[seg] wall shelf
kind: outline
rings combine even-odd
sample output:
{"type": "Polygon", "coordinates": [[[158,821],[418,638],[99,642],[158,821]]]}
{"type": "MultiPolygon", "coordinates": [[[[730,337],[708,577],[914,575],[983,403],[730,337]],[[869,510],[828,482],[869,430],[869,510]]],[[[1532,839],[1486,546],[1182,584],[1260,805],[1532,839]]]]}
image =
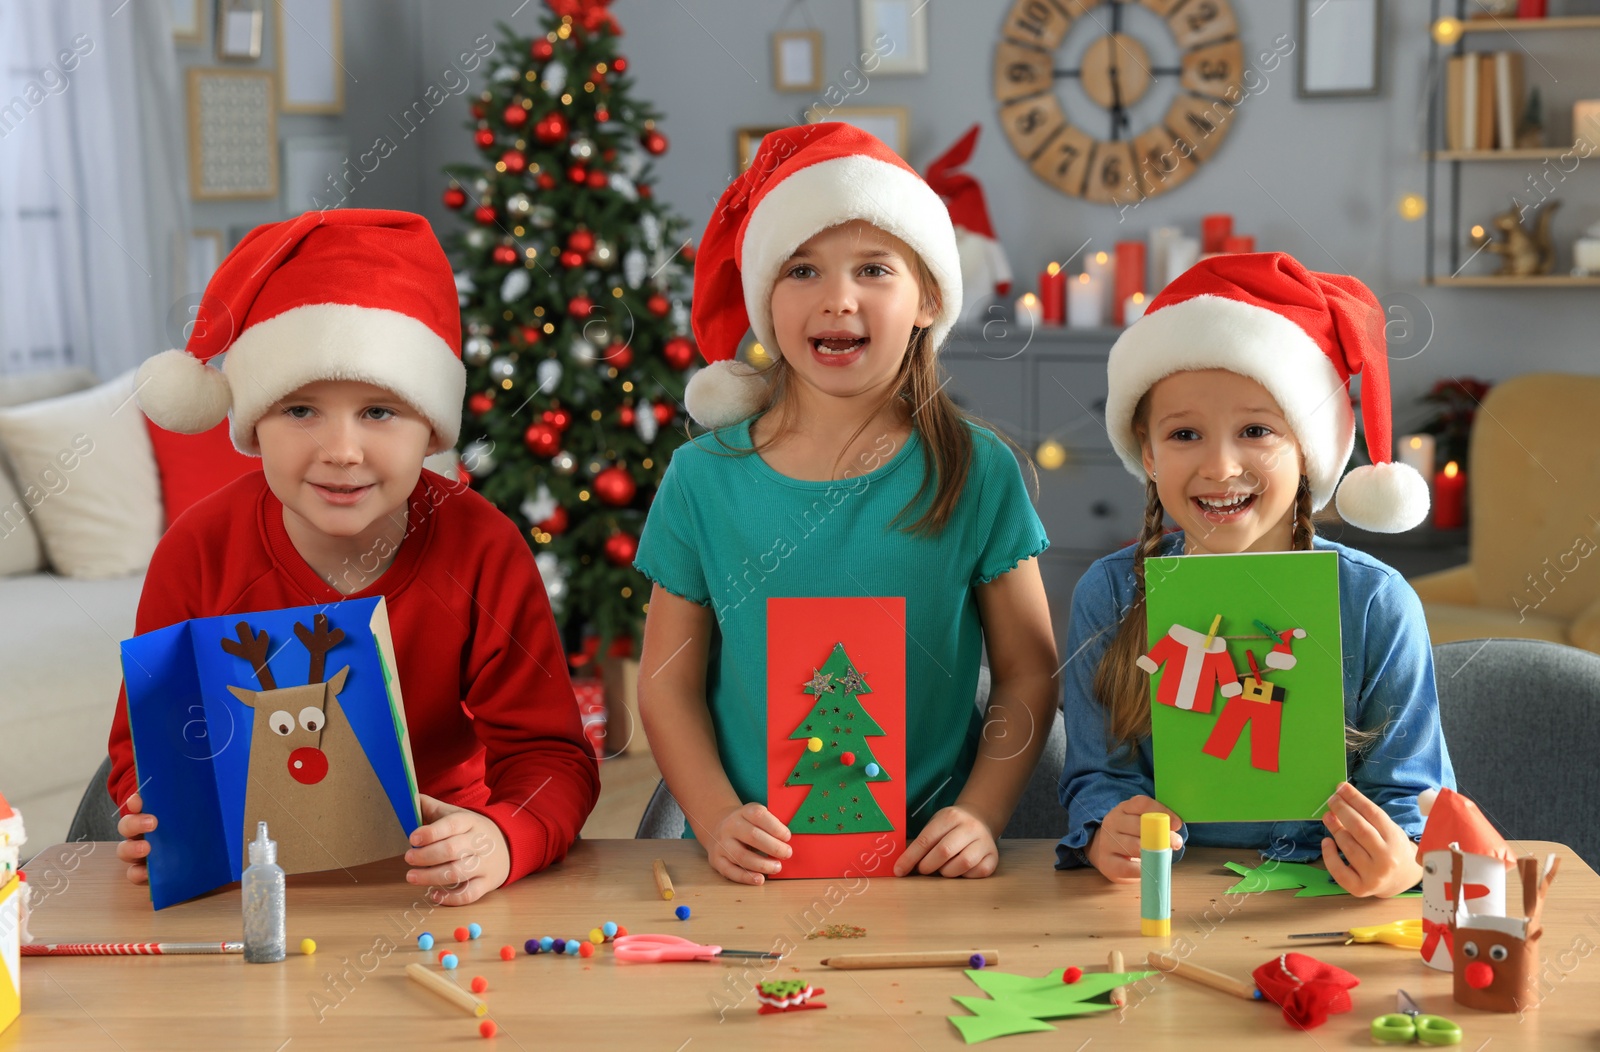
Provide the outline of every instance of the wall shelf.
{"type": "Polygon", "coordinates": [[[1567,146],[1509,149],[1503,150],[1434,150],[1433,157],[1438,160],[1479,162],[1484,161],[1545,160],[1554,160],[1572,152],[1578,148],[1577,144],[1567,146]]]}
{"type": "Polygon", "coordinates": [[[1503,288],[1512,287],[1545,287],[1554,288],[1577,287],[1600,287],[1600,276],[1581,277],[1566,275],[1543,275],[1527,277],[1479,275],[1452,277],[1443,276],[1432,279],[1429,284],[1438,286],[1483,287],[1503,288]]]}
{"type": "Polygon", "coordinates": [[[1463,20],[1463,33],[1479,33],[1509,31],[1567,30],[1572,29],[1600,28],[1600,16],[1569,16],[1538,19],[1512,19],[1476,18],[1463,20]]]}

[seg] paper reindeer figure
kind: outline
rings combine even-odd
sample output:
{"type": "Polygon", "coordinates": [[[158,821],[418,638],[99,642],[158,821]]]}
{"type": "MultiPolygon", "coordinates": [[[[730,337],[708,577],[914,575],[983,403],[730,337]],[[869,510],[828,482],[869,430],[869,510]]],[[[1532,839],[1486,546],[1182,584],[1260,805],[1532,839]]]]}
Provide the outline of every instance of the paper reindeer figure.
{"type": "Polygon", "coordinates": [[[1454,999],[1464,1006],[1479,1010],[1510,1013],[1537,1007],[1540,1000],[1538,942],[1542,934],[1541,915],[1548,890],[1557,872],[1559,859],[1548,855],[1542,868],[1533,855],[1517,859],[1523,902],[1521,918],[1472,913],[1461,893],[1466,876],[1464,852],[1451,851],[1452,919],[1454,942],[1454,999]]]}
{"type": "Polygon", "coordinates": [[[1228,701],[1201,751],[1221,759],[1228,759],[1247,727],[1250,733],[1250,756],[1252,766],[1261,770],[1275,772],[1279,769],[1279,757],[1282,721],[1282,706],[1287,696],[1285,688],[1268,683],[1257,665],[1253,651],[1246,650],[1251,675],[1243,681],[1241,692],[1228,701]]]}
{"type": "Polygon", "coordinates": [[[184,621],[122,642],[122,655],[136,768],[145,810],[160,819],[150,839],[149,871],[151,900],[157,910],[238,880],[246,863],[246,844],[259,821],[267,821],[278,846],[278,861],[288,874],[350,867],[402,854],[419,815],[403,702],[384,599],[376,598],[184,621]]]}
{"type": "Polygon", "coordinates": [[[969,305],[985,303],[991,296],[1007,296],[1011,288],[1012,272],[1006,255],[995,234],[981,186],[972,175],[956,171],[971,159],[981,127],[975,123],[952,147],[928,166],[926,182],[945,202],[955,229],[963,285],[969,305]]]}
{"type": "Polygon", "coordinates": [[[1460,855],[1463,867],[1460,891],[1461,902],[1475,915],[1505,915],[1506,871],[1515,864],[1515,858],[1505,841],[1471,799],[1449,789],[1420,794],[1418,804],[1427,820],[1417,851],[1417,860],[1423,867],[1423,911],[1424,941],[1420,954],[1431,968],[1448,972],[1453,971],[1451,922],[1457,889],[1451,878],[1453,856],[1460,855]]]}
{"type": "Polygon", "coordinates": [[[248,661],[262,689],[256,691],[229,684],[226,689],[254,711],[243,824],[246,835],[262,821],[278,833],[278,864],[289,874],[327,869],[331,858],[340,866],[390,857],[406,851],[407,837],[338,700],[350,670],[347,664],[330,678],[325,678],[326,653],[346,638],[342,629],[330,629],[326,614],[317,613],[311,630],[296,622],[293,631],[310,655],[307,684],[279,688],[266,662],[272,645],[265,631],[252,632],[247,621],[237,622],[237,640],[221,639],[222,650],[248,661]],[[325,847],[314,837],[298,835],[312,815],[341,811],[371,817],[328,830],[338,840],[335,847],[325,847]]]}

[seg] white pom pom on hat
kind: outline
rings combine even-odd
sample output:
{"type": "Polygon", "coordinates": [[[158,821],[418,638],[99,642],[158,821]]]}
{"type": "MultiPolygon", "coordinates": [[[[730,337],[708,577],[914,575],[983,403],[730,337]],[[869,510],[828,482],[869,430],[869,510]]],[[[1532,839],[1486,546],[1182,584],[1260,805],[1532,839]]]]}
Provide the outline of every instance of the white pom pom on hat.
{"type": "Polygon", "coordinates": [[[1427,482],[1411,467],[1392,461],[1392,428],[1383,309],[1367,286],[1350,276],[1311,272],[1285,253],[1222,254],[1200,262],[1169,284],[1114,344],[1108,362],[1107,430],[1124,465],[1141,480],[1146,476],[1132,419],[1139,401],[1154,384],[1168,375],[1189,370],[1222,369],[1255,379],[1277,400],[1301,449],[1315,510],[1337,497],[1337,510],[1352,525],[1375,532],[1398,533],[1415,527],[1426,517],[1430,503],[1427,482]],[[1354,416],[1348,388],[1351,375],[1360,375],[1362,420],[1370,465],[1359,467],[1339,482],[1354,445],[1354,416]]]}

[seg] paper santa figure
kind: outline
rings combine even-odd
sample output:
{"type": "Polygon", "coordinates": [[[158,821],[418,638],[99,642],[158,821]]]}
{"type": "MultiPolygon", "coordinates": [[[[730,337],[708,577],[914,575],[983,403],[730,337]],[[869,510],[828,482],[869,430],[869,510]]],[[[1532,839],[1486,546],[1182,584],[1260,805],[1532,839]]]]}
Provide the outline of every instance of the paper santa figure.
{"type": "Polygon", "coordinates": [[[1419,796],[1419,807],[1428,819],[1416,855],[1423,868],[1423,923],[1425,936],[1421,954],[1428,966],[1446,972],[1453,971],[1451,923],[1454,888],[1451,878],[1453,848],[1459,850],[1463,857],[1462,907],[1477,916],[1505,916],[1506,871],[1516,863],[1509,846],[1472,801],[1448,788],[1434,794],[1426,792],[1419,796]]]}
{"type": "Polygon", "coordinates": [[[1153,676],[1164,663],[1167,667],[1158,685],[1157,702],[1184,710],[1205,713],[1211,712],[1215,694],[1220,683],[1222,697],[1230,698],[1240,695],[1243,689],[1226,648],[1226,640],[1220,636],[1212,636],[1208,647],[1206,634],[1174,623],[1169,630],[1148,652],[1137,659],[1138,667],[1153,676]]]}
{"type": "Polygon", "coordinates": [[[949,150],[930,164],[926,173],[926,182],[945,201],[955,230],[963,284],[968,299],[967,308],[981,307],[991,295],[1003,297],[1010,293],[1012,274],[1006,255],[995,235],[981,186],[973,176],[955,171],[969,160],[975,148],[981,125],[975,124],[949,150]]]}

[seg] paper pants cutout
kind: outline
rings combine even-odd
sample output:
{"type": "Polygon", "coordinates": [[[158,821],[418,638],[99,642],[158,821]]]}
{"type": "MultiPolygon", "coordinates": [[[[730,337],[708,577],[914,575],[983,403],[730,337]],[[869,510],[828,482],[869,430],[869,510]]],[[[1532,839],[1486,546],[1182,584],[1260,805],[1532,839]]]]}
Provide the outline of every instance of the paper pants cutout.
{"type": "Polygon", "coordinates": [[[1227,702],[1202,751],[1208,755],[1225,760],[1230,757],[1246,727],[1250,727],[1252,767],[1274,773],[1279,770],[1279,751],[1283,706],[1281,702],[1259,702],[1237,697],[1227,702]]]}

